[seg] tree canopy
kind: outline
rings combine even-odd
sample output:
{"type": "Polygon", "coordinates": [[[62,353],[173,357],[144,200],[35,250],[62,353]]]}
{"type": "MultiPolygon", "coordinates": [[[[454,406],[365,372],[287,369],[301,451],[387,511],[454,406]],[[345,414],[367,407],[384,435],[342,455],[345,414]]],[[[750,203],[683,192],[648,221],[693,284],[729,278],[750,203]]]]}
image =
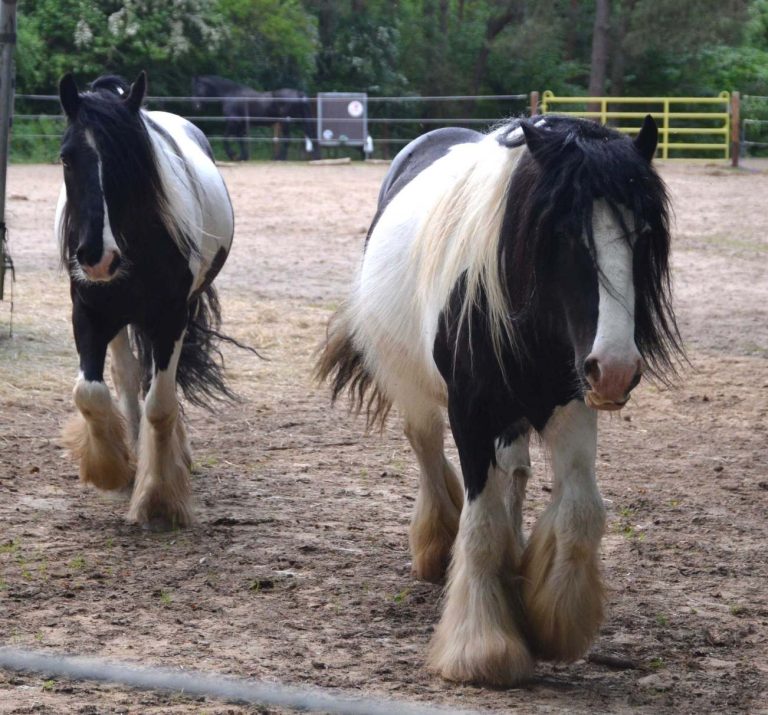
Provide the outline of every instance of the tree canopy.
{"type": "Polygon", "coordinates": [[[726,89],[768,95],[768,0],[439,0],[27,0],[18,9],[17,85],[19,93],[52,93],[61,74],[71,70],[84,82],[104,72],[117,72],[132,78],[141,68],[149,70],[154,94],[188,94],[192,75],[212,72],[263,90],[291,86],[310,92],[325,90],[366,91],[372,95],[414,94],[419,95],[524,93],[534,89],[585,93],[588,88],[608,94],[709,94],[726,89]]]}

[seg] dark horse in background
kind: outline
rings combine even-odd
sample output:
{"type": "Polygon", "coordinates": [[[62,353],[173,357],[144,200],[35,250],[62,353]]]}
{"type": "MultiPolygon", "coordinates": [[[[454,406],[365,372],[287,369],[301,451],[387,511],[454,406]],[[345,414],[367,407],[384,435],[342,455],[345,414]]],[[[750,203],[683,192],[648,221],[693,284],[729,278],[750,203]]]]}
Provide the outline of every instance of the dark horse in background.
{"type": "MultiPolygon", "coordinates": [[[[249,156],[247,140],[250,126],[279,126],[281,139],[290,140],[292,125],[299,125],[305,138],[305,149],[307,153],[314,154],[315,125],[309,98],[303,92],[293,89],[280,89],[268,92],[259,92],[249,87],[215,75],[195,76],[192,82],[192,95],[197,98],[222,97],[222,109],[226,120],[224,130],[224,148],[230,160],[247,160],[249,156]],[[239,148],[239,156],[236,156],[235,149],[230,141],[230,137],[235,137],[235,143],[239,148]]],[[[276,159],[286,160],[289,141],[281,141],[276,159]]],[[[202,103],[198,101],[194,105],[197,112],[201,108],[202,103]]]]}

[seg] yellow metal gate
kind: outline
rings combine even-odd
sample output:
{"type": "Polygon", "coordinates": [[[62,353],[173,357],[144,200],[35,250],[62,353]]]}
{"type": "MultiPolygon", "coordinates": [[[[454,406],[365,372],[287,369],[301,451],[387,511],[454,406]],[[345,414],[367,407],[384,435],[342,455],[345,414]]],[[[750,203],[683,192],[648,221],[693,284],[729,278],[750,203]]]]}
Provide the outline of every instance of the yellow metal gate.
{"type": "Polygon", "coordinates": [[[556,96],[550,91],[545,91],[542,96],[540,110],[542,114],[553,113],[593,118],[604,124],[610,123],[616,130],[629,134],[637,133],[645,116],[651,113],[659,127],[659,144],[660,158],[717,158],[728,159],[730,155],[730,93],[723,91],[716,97],[566,97],[556,96]],[[671,157],[671,151],[682,156],[671,157]],[[632,111],[627,110],[627,105],[631,105],[632,111]]]}

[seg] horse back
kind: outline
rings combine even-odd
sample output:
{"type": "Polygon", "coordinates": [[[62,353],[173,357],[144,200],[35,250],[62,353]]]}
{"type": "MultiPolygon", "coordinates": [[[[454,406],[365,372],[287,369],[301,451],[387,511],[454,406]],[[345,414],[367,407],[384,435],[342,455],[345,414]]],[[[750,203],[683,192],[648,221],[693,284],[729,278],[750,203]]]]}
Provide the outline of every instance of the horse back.
{"type": "Polygon", "coordinates": [[[446,155],[452,147],[461,144],[476,143],[483,139],[483,135],[473,130],[457,127],[447,127],[438,129],[422,135],[408,144],[397,154],[384,178],[379,193],[377,211],[369,229],[366,244],[381,216],[394,197],[417,176],[439,159],[446,155]]]}
{"type": "Polygon", "coordinates": [[[234,216],[231,201],[222,177],[215,164],[209,143],[201,131],[182,117],[164,112],[146,112],[148,125],[158,158],[158,163],[167,191],[170,212],[195,250],[190,258],[194,290],[212,279],[211,272],[218,272],[231,246],[234,230],[234,216]]]}

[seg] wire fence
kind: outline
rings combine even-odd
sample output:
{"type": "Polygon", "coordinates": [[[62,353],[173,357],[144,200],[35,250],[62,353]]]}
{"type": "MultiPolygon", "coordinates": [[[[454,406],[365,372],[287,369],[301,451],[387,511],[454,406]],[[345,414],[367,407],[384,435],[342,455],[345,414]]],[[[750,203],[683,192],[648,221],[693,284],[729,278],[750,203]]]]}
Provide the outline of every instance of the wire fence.
{"type": "MultiPolygon", "coordinates": [[[[375,147],[375,157],[391,158],[399,148],[424,132],[439,126],[488,127],[506,117],[523,115],[528,111],[529,94],[491,95],[401,96],[368,96],[368,123],[375,147]]],[[[302,119],[286,118],[286,131],[279,135],[273,128],[275,117],[249,116],[249,132],[242,140],[226,136],[227,119],[222,113],[222,101],[248,101],[248,98],[221,98],[178,96],[154,96],[147,99],[147,108],[170,111],[183,116],[203,129],[213,146],[217,158],[226,158],[229,143],[231,149],[236,141],[245,141],[255,158],[273,158],[281,146],[289,148],[289,158],[305,159],[302,119]]],[[[11,142],[11,161],[54,161],[58,154],[60,140],[65,124],[57,95],[33,94],[20,94],[16,96],[16,111],[11,142]]],[[[307,97],[316,117],[316,97],[307,97]]],[[[287,98],[288,102],[304,102],[303,98],[287,98]]]]}
{"type": "Polygon", "coordinates": [[[347,715],[471,715],[477,711],[459,710],[393,700],[359,697],[349,694],[335,694],[323,689],[291,687],[261,681],[247,680],[193,671],[180,671],[167,669],[138,667],[122,662],[83,657],[55,655],[0,646],[0,667],[8,670],[35,673],[49,678],[58,677],[81,681],[96,681],[144,690],[167,691],[190,697],[203,697],[252,705],[284,707],[292,710],[347,715]]]}
{"type": "Polygon", "coordinates": [[[768,156],[768,96],[745,95],[741,97],[743,118],[741,125],[741,144],[744,148],[745,153],[761,156],[768,156]]]}

